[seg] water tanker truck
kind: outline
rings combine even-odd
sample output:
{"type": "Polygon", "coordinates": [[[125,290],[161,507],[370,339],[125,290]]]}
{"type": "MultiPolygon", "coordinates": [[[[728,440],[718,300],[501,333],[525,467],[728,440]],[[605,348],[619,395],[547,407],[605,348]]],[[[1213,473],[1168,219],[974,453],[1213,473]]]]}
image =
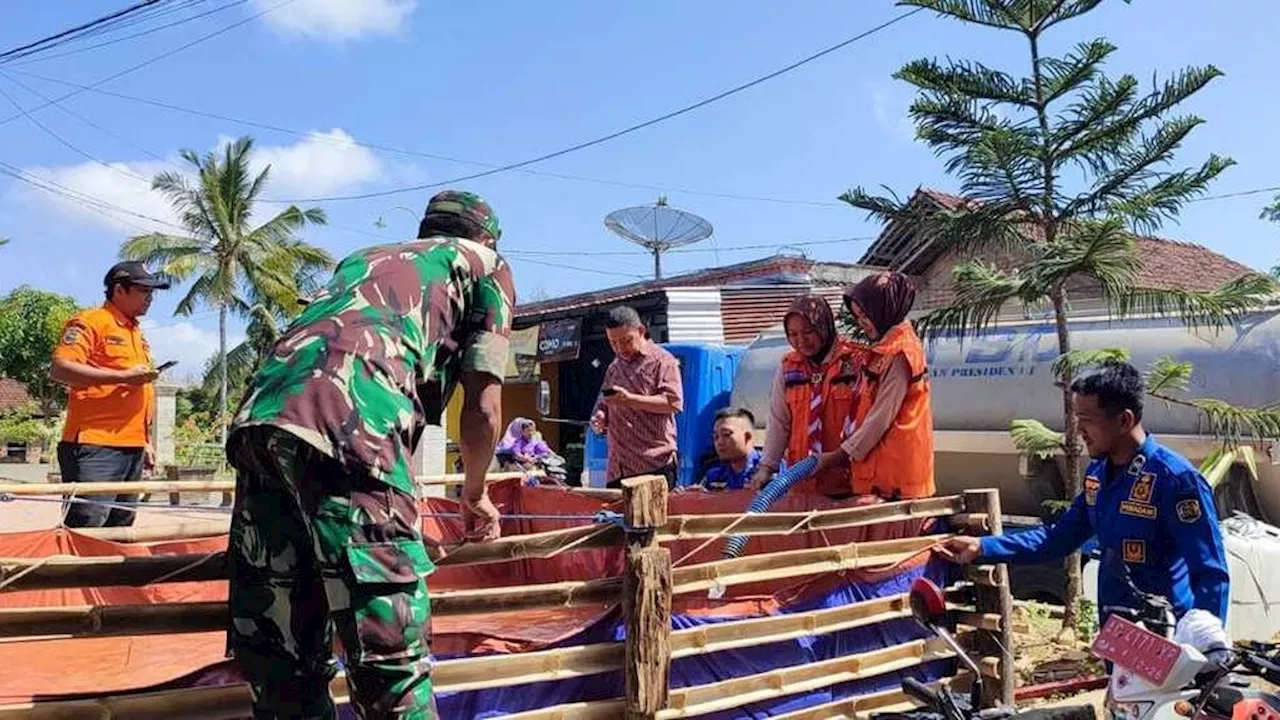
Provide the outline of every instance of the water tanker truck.
{"type": "MultiPolygon", "coordinates": [[[[976,487],[1000,488],[1004,514],[1044,516],[1044,501],[1062,498],[1063,486],[1058,463],[1029,461],[1017,454],[1009,434],[1010,422],[1019,418],[1036,419],[1055,429],[1062,429],[1062,401],[1050,368],[1058,355],[1056,331],[1053,324],[1040,320],[1006,323],[964,340],[947,335],[926,342],[935,430],[937,490],[944,495],[976,487]]],[[[1192,363],[1194,370],[1183,397],[1214,398],[1241,406],[1258,407],[1280,404],[1280,310],[1272,309],[1250,315],[1230,327],[1191,329],[1176,320],[1152,318],[1117,320],[1083,317],[1070,321],[1073,346],[1080,349],[1126,348],[1137,368],[1144,370],[1163,356],[1192,363]]],[[[735,376],[730,403],[750,409],[763,427],[768,413],[768,398],[774,373],[788,347],[781,325],[762,334],[748,347],[735,376]]],[[[1148,398],[1143,422],[1148,431],[1198,464],[1220,446],[1197,410],[1148,398]]],[[[1261,481],[1254,488],[1265,521],[1275,525],[1280,518],[1280,448],[1268,437],[1259,444],[1258,467],[1261,481]]]]}

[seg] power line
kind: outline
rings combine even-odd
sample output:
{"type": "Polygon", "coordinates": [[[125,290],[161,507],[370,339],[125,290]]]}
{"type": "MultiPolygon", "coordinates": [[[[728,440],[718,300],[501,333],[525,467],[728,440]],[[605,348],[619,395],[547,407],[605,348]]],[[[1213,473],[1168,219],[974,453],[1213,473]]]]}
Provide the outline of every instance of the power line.
{"type": "MultiPolygon", "coordinates": [[[[298,137],[313,138],[336,145],[350,145],[405,156],[497,169],[497,164],[408,149],[353,139],[339,140],[327,135],[185,107],[165,102],[81,84],[31,72],[11,69],[9,73],[20,74],[42,81],[78,88],[85,91],[191,115],[263,129],[298,137]]],[[[782,198],[701,190],[673,186],[630,182],[522,168],[517,167],[514,171],[536,176],[613,186],[743,201],[822,207],[848,207],[843,202],[782,198]]],[[[289,201],[273,201],[264,199],[263,202],[287,203],[289,201]]]]}
{"type": "Polygon", "coordinates": [[[918,7],[881,24],[784,67],[692,104],[594,139],[577,143],[568,147],[525,160],[500,166],[485,171],[438,182],[352,195],[309,198],[275,201],[285,203],[312,203],[367,199],[446,186],[522,168],[595,146],[683,115],[719,101],[789,72],[879,32],[923,10],[918,7]]]}
{"type": "Polygon", "coordinates": [[[36,51],[41,47],[67,37],[111,22],[155,5],[160,2],[165,2],[170,0],[141,0],[143,1],[117,11],[82,24],[18,47],[0,53],[0,62],[15,56],[20,57],[24,54],[29,54],[36,51]]]}
{"type": "Polygon", "coordinates": [[[144,232],[149,232],[149,229],[110,215],[112,211],[185,231],[182,227],[171,222],[133,211],[81,192],[0,161],[0,173],[81,205],[110,219],[118,220],[144,232]]]}
{"type": "MultiPolygon", "coordinates": [[[[25,65],[74,55],[131,40],[178,26],[224,11],[233,7],[247,3],[250,0],[234,0],[224,5],[162,25],[118,38],[88,46],[50,55],[48,54],[13,63],[17,65],[25,65]]],[[[194,3],[190,3],[185,7],[190,7],[208,0],[198,0],[194,3]]]]}
{"type": "MultiPolygon", "coordinates": [[[[125,69],[91,83],[89,87],[96,87],[143,68],[228,32],[267,14],[292,3],[297,0],[283,0],[277,4],[253,14],[236,22],[182,44],[177,47],[159,54],[125,69]]],[[[76,89],[42,105],[29,109],[34,112],[76,96],[86,91],[82,89],[76,89]]],[[[24,116],[20,113],[0,120],[1,126],[24,116]]]]}

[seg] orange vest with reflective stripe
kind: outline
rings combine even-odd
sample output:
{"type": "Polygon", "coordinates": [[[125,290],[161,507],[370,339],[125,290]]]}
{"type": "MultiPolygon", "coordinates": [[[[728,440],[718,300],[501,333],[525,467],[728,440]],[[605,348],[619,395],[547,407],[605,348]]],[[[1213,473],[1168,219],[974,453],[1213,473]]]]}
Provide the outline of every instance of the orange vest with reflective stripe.
{"type": "MultiPolygon", "coordinates": [[[[787,464],[793,465],[811,454],[809,434],[811,400],[815,391],[823,395],[821,440],[824,453],[837,449],[845,437],[845,429],[851,425],[859,391],[866,349],[838,336],[822,368],[817,368],[804,356],[792,349],[782,360],[782,368],[786,402],[790,412],[791,422],[786,455],[787,464]]],[[[810,476],[794,488],[793,492],[817,492],[830,495],[850,494],[850,473],[847,468],[843,471],[834,469],[819,476],[810,476]]]]}
{"type": "Polygon", "coordinates": [[[897,497],[905,499],[927,497],[935,495],[933,429],[930,402],[930,385],[922,342],[908,321],[904,321],[889,330],[882,339],[871,347],[864,372],[866,379],[855,416],[860,425],[870,411],[878,393],[880,377],[885,373],[896,356],[903,355],[908,363],[911,376],[907,391],[898,414],[875,448],[860,462],[853,463],[854,494],[874,494],[888,498],[897,497]]]}

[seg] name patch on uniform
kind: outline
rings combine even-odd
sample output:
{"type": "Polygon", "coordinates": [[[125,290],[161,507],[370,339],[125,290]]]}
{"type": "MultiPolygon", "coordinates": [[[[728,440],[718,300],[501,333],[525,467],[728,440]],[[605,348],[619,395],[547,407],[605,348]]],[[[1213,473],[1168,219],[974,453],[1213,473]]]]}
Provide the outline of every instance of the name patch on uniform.
{"type": "Polygon", "coordinates": [[[1101,484],[1099,479],[1088,475],[1084,480],[1083,486],[1085,495],[1085,501],[1087,505],[1092,506],[1096,505],[1097,495],[1101,484]]]}
{"type": "Polygon", "coordinates": [[[1192,498],[1179,501],[1176,506],[1176,513],[1179,520],[1185,523],[1193,523],[1199,520],[1202,515],[1202,511],[1200,503],[1198,499],[1192,498]]]}
{"type": "Polygon", "coordinates": [[[1124,539],[1122,547],[1124,562],[1138,564],[1145,563],[1145,540],[1124,539]]]}
{"type": "Polygon", "coordinates": [[[1139,503],[1150,503],[1152,496],[1155,477],[1154,474],[1144,472],[1138,480],[1133,483],[1129,497],[1130,500],[1139,503]]]}
{"type": "Polygon", "coordinates": [[[1131,501],[1123,501],[1119,507],[1120,513],[1127,515],[1148,519],[1155,519],[1157,516],[1157,508],[1153,505],[1131,501]]]}

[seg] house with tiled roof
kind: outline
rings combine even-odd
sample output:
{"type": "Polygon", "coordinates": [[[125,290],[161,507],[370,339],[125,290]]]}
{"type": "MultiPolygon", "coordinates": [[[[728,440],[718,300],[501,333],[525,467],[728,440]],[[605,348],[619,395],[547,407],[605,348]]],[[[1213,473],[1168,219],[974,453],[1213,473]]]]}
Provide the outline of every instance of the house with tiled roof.
{"type": "MultiPolygon", "coordinates": [[[[920,314],[948,305],[954,299],[953,268],[972,257],[952,248],[943,247],[928,234],[908,223],[892,222],[887,225],[859,261],[861,265],[890,268],[914,276],[919,284],[915,313],[920,314]]],[[[1142,266],[1138,274],[1138,287],[1152,289],[1180,289],[1194,291],[1211,291],[1254,270],[1201,245],[1155,237],[1135,237],[1142,266]]],[[[1080,280],[1067,289],[1073,313],[1089,313],[1104,309],[1101,289],[1092,281],[1080,280]]],[[[927,188],[920,188],[910,201],[919,211],[962,209],[967,201],[957,196],[927,188]]],[[[1027,259],[1016,254],[986,252],[980,257],[1008,272],[1027,259]]],[[[1005,314],[1022,314],[1023,308],[1010,307],[1005,314]]]]}
{"type": "Polygon", "coordinates": [[[0,376],[0,414],[23,406],[34,401],[25,385],[17,380],[0,376]]]}

